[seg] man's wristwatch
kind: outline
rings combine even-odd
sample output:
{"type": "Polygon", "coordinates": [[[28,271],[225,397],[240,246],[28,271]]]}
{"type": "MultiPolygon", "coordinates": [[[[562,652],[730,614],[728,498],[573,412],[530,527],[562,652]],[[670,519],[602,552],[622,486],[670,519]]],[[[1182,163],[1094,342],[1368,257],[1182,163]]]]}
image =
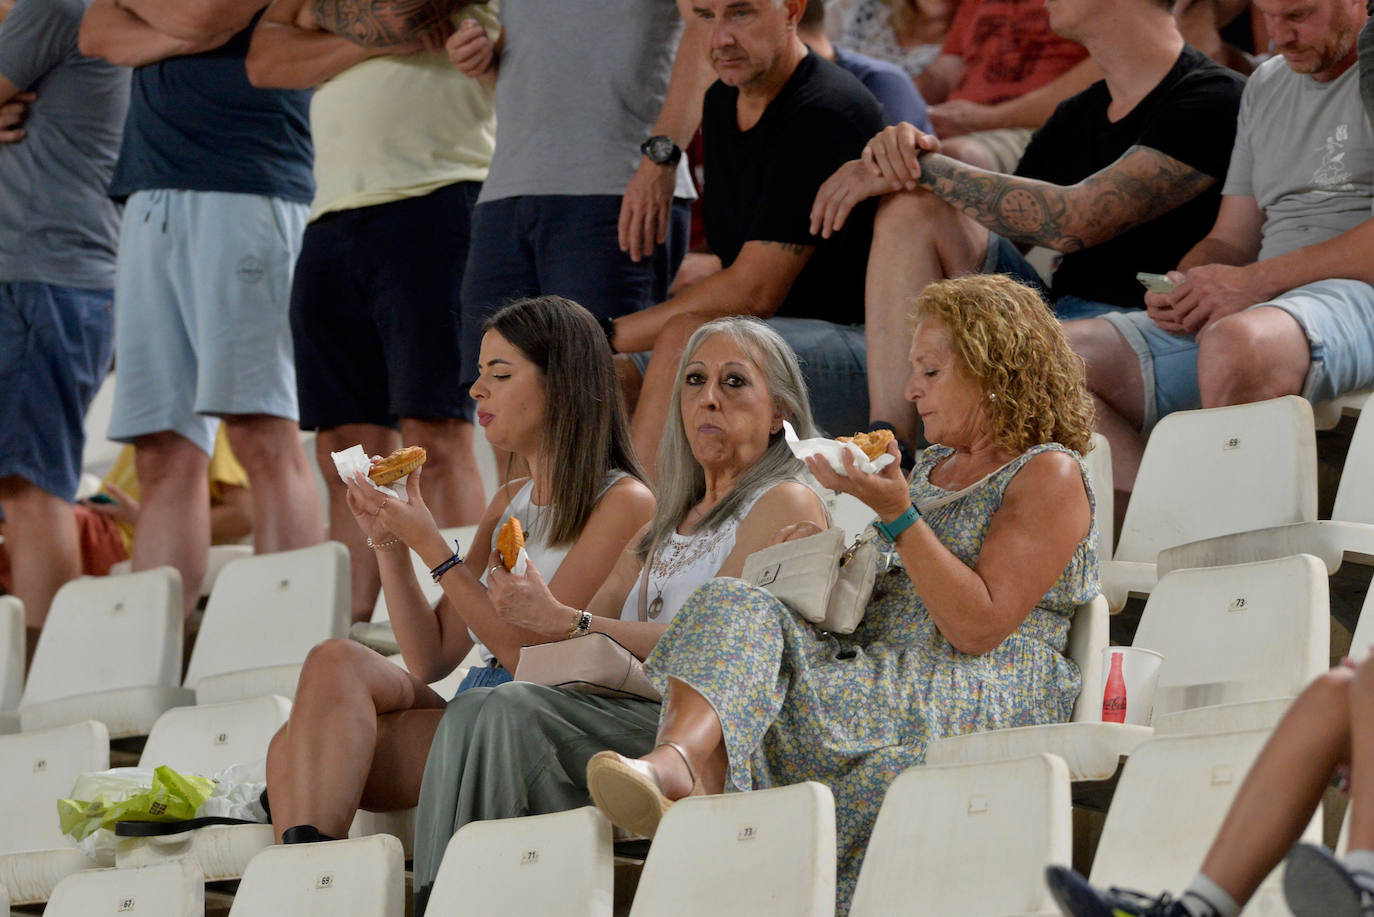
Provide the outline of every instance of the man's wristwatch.
{"type": "Polygon", "coordinates": [[[665,135],[654,135],[645,140],[640,146],[641,153],[652,162],[666,166],[675,166],[682,157],[682,150],[671,138],[665,135]]]}

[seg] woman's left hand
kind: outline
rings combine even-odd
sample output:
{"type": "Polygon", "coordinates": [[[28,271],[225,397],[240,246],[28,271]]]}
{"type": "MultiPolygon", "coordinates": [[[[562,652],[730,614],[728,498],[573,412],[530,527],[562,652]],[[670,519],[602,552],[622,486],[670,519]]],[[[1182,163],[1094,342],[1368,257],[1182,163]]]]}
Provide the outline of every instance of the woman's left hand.
{"type": "Polygon", "coordinates": [[[488,595],[499,617],[507,623],[533,632],[552,637],[565,637],[571,628],[572,618],[568,611],[552,594],[533,562],[528,560],[525,574],[517,575],[507,571],[499,560],[488,571],[487,580],[488,595]]]}
{"type": "Polygon", "coordinates": [[[826,459],[814,455],[806,459],[808,468],[823,487],[852,495],[875,511],[886,523],[905,512],[911,504],[908,485],[900,470],[898,446],[894,442],[889,444],[888,451],[895,459],[876,474],[868,474],[858,468],[851,453],[847,449],[841,456],[848,477],[837,474],[826,459]]]}

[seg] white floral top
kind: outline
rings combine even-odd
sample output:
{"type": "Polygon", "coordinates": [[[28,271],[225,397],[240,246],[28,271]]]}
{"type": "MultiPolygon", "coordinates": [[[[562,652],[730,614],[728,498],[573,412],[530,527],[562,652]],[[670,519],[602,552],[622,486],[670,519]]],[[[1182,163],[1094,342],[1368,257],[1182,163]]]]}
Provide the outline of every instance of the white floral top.
{"type": "Polygon", "coordinates": [[[898,65],[914,78],[939,54],[941,44],[920,45],[908,48],[899,45],[891,21],[891,9],[881,0],[855,0],[846,13],[841,39],[837,43],[844,48],[898,65]]]}

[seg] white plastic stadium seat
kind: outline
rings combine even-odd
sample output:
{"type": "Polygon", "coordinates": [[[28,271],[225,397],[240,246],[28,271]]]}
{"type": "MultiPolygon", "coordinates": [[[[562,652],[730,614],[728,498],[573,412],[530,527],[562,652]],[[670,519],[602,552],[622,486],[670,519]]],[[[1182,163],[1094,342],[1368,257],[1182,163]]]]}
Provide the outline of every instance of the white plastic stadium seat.
{"type": "MultiPolygon", "coordinates": [[[[1199,732],[1272,727],[1307,683],[1326,668],[1329,649],[1327,579],[1319,561],[1309,555],[1244,565],[1176,571],[1162,578],[1146,604],[1133,644],[1163,654],[1151,725],[1166,733],[1199,732]]],[[[926,763],[939,764],[1002,760],[1048,751],[1065,759],[1073,780],[1107,780],[1116,770],[1120,759],[1155,733],[1151,726],[1100,722],[1100,680],[1094,698],[1087,702],[1087,721],[983,732],[937,740],[928,749],[926,763]]]]}
{"type": "Polygon", "coordinates": [[[77,776],[109,768],[109,734],[104,725],[94,720],[49,730],[0,737],[0,775],[4,782],[4,792],[0,794],[0,885],[7,889],[12,905],[46,902],[57,883],[68,874],[100,865],[88,859],[60,829],[55,800],[69,797],[77,776]]]}
{"type": "Polygon", "coordinates": [[[1112,559],[1114,547],[1114,481],[1111,462],[1112,458],[1109,441],[1102,434],[1093,432],[1089,452],[1083,456],[1095,501],[1095,517],[1098,528],[1098,552],[1100,560],[1104,561],[1112,559]]]}
{"type": "Polygon", "coordinates": [[[312,547],[236,560],[223,569],[210,598],[188,668],[184,687],[195,691],[198,703],[212,703],[269,694],[293,698],[300,669],[309,650],[324,639],[346,636],[350,617],[350,591],[347,550],[338,542],[326,542],[312,547]]]}
{"type": "Polygon", "coordinates": [[[1042,878],[1046,864],[1070,864],[1072,856],[1072,823],[1070,781],[1064,761],[1052,755],[986,764],[912,767],[898,776],[886,793],[865,857],[850,913],[852,917],[880,917],[893,914],[974,917],[1059,915],[1042,878]],[[990,864],[995,864],[996,880],[989,881],[990,864]]]}
{"type": "Polygon", "coordinates": [[[1123,607],[1130,594],[1148,595],[1157,580],[1156,560],[1162,550],[1202,539],[1267,527],[1315,520],[1317,503],[1315,438],[1310,404],[1302,398],[1287,396],[1263,402],[1169,414],[1154,428],[1146,447],[1113,560],[1101,563],[1102,590],[1114,612],[1123,607]]]}
{"type": "Polygon", "coordinates": [[[1246,562],[1301,553],[1312,554],[1322,559],[1329,573],[1335,573],[1346,559],[1364,565],[1374,565],[1374,411],[1362,409],[1346,457],[1330,520],[1300,521],[1200,540],[1161,551],[1158,560],[1161,575],[1171,569],[1246,562]]]}
{"type": "Polygon", "coordinates": [[[181,577],[173,567],[165,567],[118,577],[83,577],[65,584],[56,594],[39,640],[20,705],[21,722],[25,732],[94,719],[104,722],[113,738],[146,735],[159,715],[171,707],[194,703],[194,695],[179,686],[182,651],[181,577]]]}
{"type": "Polygon", "coordinates": [[[514,917],[543,917],[550,914],[575,913],[584,917],[611,917],[614,887],[611,825],[595,807],[587,807],[566,812],[468,823],[449,840],[428,904],[428,914],[497,913],[514,917]]]}
{"type": "Polygon", "coordinates": [[[251,860],[234,898],[229,917],[403,917],[405,892],[404,865],[400,844],[393,836],[379,835],[362,838],[318,843],[269,846],[251,860]]]}
{"type": "Polygon", "coordinates": [[[108,914],[128,914],[134,917],[203,917],[205,911],[203,878],[196,863],[186,860],[176,860],[156,865],[130,868],[93,869],[70,875],[58,883],[44,912],[45,917],[89,917],[108,914]]]}
{"type": "MultiPolygon", "coordinates": [[[[209,596],[220,571],[231,561],[253,556],[253,548],[247,544],[210,545],[205,575],[202,579],[199,595],[202,599],[209,596]]],[[[127,560],[112,564],[109,570],[109,575],[122,575],[132,571],[131,561],[127,560]]]]}
{"type": "MultiPolygon", "coordinates": [[[[166,712],[155,724],[142,753],[140,766],[150,769],[164,764],[184,773],[212,776],[230,766],[265,759],[270,739],[289,717],[290,702],[279,696],[264,696],[241,701],[179,708],[166,712]]],[[[115,862],[122,867],[156,864],[182,858],[191,860],[205,880],[216,881],[239,878],[254,855],[274,842],[271,825],[213,825],[178,834],[118,839],[115,862]]]]}
{"type": "MultiPolygon", "coordinates": [[[[1119,886],[1157,894],[1165,890],[1177,896],[1196,873],[1241,783],[1269,735],[1268,729],[1207,735],[1161,737],[1141,745],[1126,764],[1106,818],[1089,879],[1096,887],[1119,886]]],[[[1287,915],[1282,903],[1281,866],[1266,879],[1243,913],[1247,915],[1287,915]]],[[[1306,840],[1320,843],[1322,817],[1319,810],[1302,837],[1306,840]]]]}
{"type": "Polygon", "coordinates": [[[664,816],[649,852],[630,913],[632,917],[694,917],[752,917],[763,914],[785,914],[794,917],[828,917],[834,913],[836,848],[833,795],[826,786],[812,781],[779,788],[682,799],[674,804],[664,816]]]}
{"type": "Polygon", "coordinates": [[[26,641],[23,604],[16,596],[0,596],[0,734],[18,732],[20,727],[20,718],[17,711],[23,689],[26,641]]]}
{"type": "Polygon", "coordinates": [[[1370,388],[1346,393],[1328,401],[1316,403],[1313,407],[1315,429],[1320,430],[1330,430],[1337,426],[1343,416],[1361,416],[1371,394],[1370,388]]]}

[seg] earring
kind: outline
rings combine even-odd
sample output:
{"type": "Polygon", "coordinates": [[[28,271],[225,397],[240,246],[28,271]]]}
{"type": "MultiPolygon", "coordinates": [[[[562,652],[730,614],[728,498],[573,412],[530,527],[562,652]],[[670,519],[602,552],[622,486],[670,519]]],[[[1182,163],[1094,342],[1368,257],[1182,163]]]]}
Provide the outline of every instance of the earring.
{"type": "Polygon", "coordinates": [[[989,393],[988,396],[988,400],[993,401],[995,401],[997,397],[995,393],[989,393]]]}

